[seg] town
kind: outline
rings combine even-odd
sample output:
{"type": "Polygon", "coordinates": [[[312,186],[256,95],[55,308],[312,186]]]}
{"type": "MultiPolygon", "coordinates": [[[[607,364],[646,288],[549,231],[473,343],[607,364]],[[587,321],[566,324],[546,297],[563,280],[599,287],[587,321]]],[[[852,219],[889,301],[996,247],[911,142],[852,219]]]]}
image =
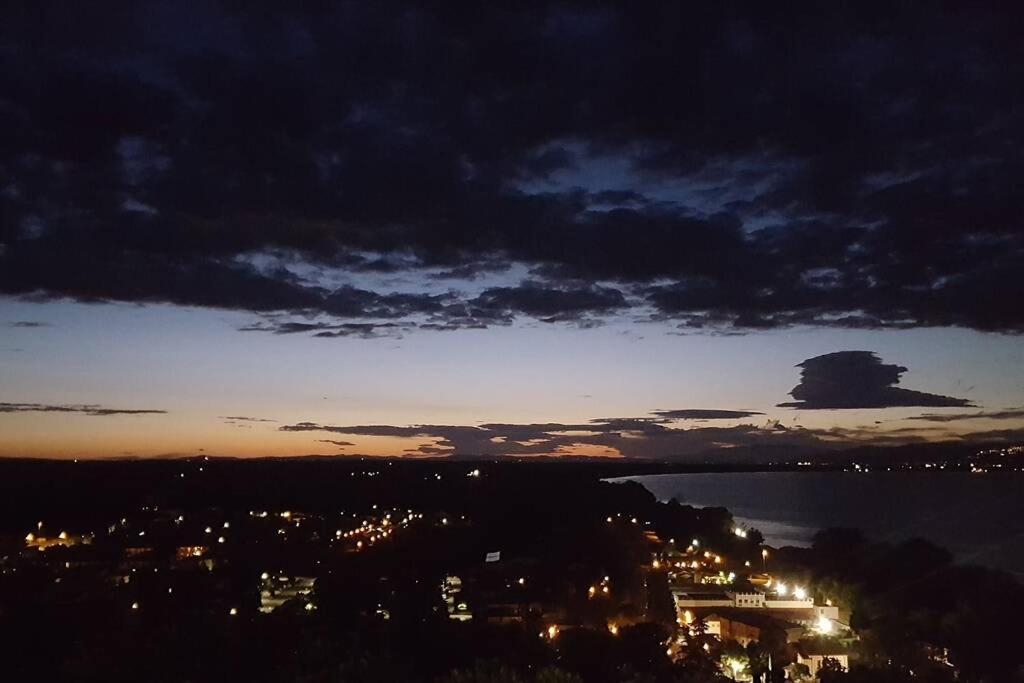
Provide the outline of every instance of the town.
{"type": "Polygon", "coordinates": [[[8,670],[37,680],[413,680],[747,681],[876,680],[987,680],[1021,673],[991,654],[1009,636],[997,625],[1004,610],[1024,604],[1024,587],[995,571],[953,565],[946,552],[922,542],[876,545],[851,530],[822,531],[812,548],[769,547],[758,531],[737,524],[728,510],[657,501],[638,484],[602,482],[623,466],[570,464],[373,462],[237,462],[197,458],[185,462],[4,464],[36,473],[25,479],[68,492],[59,505],[35,503],[32,490],[6,491],[18,507],[0,545],[0,620],[8,670]]]}

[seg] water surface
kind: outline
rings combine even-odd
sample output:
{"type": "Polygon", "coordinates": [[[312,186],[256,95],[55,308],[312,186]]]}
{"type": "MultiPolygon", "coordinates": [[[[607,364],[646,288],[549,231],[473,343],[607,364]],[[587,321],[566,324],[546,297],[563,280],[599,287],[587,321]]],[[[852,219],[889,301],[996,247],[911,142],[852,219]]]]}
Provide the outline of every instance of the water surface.
{"type": "Polygon", "coordinates": [[[952,550],[960,561],[999,567],[1024,577],[1024,473],[974,474],[959,472],[752,472],[651,475],[624,478],[640,482],[660,500],[678,499],[682,503],[697,506],[720,506],[728,508],[740,523],[760,529],[769,545],[808,545],[816,529],[832,526],[858,527],[873,539],[895,541],[919,536],[952,550]]]}

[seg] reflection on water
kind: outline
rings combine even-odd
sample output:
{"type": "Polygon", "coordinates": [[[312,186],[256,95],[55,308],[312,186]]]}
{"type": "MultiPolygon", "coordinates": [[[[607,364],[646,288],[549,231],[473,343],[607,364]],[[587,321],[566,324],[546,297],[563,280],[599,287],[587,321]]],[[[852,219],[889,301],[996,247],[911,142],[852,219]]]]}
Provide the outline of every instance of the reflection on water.
{"type": "Polygon", "coordinates": [[[894,541],[915,537],[925,538],[952,550],[960,561],[992,565],[1024,576],[1024,473],[974,475],[956,472],[847,473],[843,472],[770,472],[766,473],[714,473],[641,476],[627,478],[640,482],[662,501],[675,497],[682,503],[698,506],[721,506],[729,508],[740,523],[760,529],[770,545],[808,545],[816,529],[831,526],[861,527],[872,539],[894,541]]]}

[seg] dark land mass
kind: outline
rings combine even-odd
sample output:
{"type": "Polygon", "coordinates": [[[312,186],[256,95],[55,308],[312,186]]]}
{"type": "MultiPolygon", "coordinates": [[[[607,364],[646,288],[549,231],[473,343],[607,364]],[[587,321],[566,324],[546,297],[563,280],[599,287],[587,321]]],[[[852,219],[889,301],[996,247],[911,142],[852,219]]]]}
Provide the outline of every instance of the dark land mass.
{"type": "Polygon", "coordinates": [[[201,457],[177,460],[83,462],[14,460],[0,462],[0,656],[6,680],[117,681],[247,681],[467,683],[699,683],[742,678],[766,683],[810,677],[809,664],[819,662],[818,681],[978,682],[1022,680],[1016,633],[1004,620],[1024,611],[1024,586],[1000,571],[956,565],[947,551],[925,542],[877,543],[852,530],[823,530],[811,548],[768,548],[757,529],[738,529],[728,509],[661,502],[636,482],[610,483],[605,478],[679,470],[674,465],[628,462],[472,462],[310,458],[239,460],[201,457]],[[801,585],[815,605],[835,610],[829,633],[817,633],[811,608],[783,611],[679,608],[673,600],[683,592],[722,595],[784,590],[801,585]]]}

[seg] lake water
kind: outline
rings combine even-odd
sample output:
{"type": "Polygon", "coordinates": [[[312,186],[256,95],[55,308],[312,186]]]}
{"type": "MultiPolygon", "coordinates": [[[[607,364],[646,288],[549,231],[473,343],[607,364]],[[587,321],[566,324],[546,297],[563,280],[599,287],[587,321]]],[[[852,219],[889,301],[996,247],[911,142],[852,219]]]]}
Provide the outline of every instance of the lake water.
{"type": "Polygon", "coordinates": [[[769,545],[808,545],[816,529],[838,526],[861,528],[871,539],[893,541],[915,537],[924,538],[953,551],[959,561],[1002,568],[1024,578],[1024,473],[978,474],[951,472],[848,473],[844,472],[754,472],[651,475],[624,478],[640,482],[660,500],[678,499],[682,503],[697,506],[719,506],[728,508],[739,523],[760,529],[769,545]]]}

